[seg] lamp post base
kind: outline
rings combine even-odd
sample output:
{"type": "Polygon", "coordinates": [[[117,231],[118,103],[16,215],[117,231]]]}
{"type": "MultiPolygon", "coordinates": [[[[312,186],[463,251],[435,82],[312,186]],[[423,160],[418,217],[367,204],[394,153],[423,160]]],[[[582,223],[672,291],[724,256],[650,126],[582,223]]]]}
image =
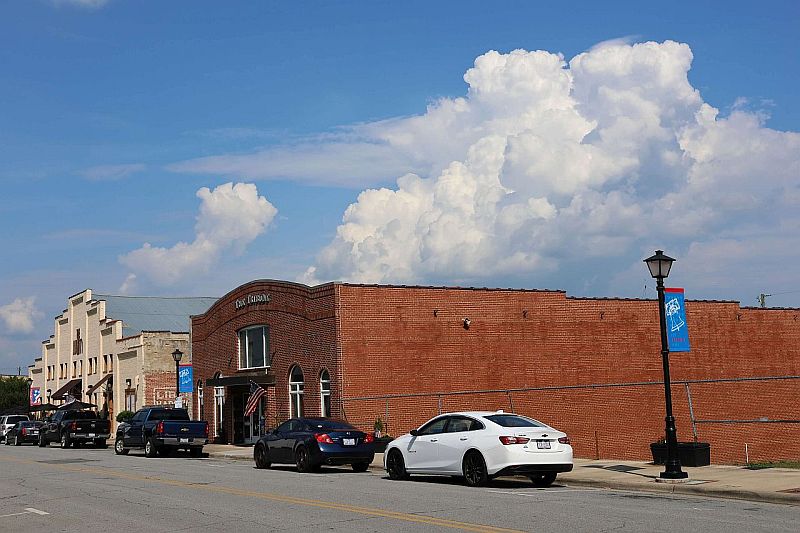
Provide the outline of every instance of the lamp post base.
{"type": "Polygon", "coordinates": [[[690,481],[687,476],[682,478],[655,478],[655,483],[673,484],[677,484],[686,483],[690,481]]]}
{"type": "Polygon", "coordinates": [[[676,471],[665,471],[660,473],[659,476],[660,479],[656,481],[665,480],[679,480],[688,478],[688,473],[680,470],[676,471]]]}

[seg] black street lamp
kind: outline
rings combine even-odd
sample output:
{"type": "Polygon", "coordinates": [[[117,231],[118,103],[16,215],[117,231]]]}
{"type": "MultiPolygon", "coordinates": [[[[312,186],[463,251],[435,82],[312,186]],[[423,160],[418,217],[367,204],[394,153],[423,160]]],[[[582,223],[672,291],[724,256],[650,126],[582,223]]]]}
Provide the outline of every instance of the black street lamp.
{"type": "Polygon", "coordinates": [[[687,473],[682,471],[678,453],[677,434],[672,408],[671,387],[669,365],[669,351],[667,339],[665,307],[665,293],[663,280],[668,276],[674,259],[663,254],[663,250],[656,250],[655,255],[643,260],[647,265],[651,275],[657,282],[661,343],[661,349],[664,380],[666,409],[665,428],[667,451],[667,459],[665,463],[665,470],[658,475],[663,479],[684,479],[688,477],[687,473]]]}
{"type": "Polygon", "coordinates": [[[176,374],[176,400],[180,394],[179,392],[180,388],[180,380],[179,371],[180,361],[184,353],[177,349],[171,354],[175,362],[176,374]]]}
{"type": "Polygon", "coordinates": [[[30,377],[26,379],[27,385],[27,412],[30,413],[31,411],[31,392],[33,380],[30,377]]]}

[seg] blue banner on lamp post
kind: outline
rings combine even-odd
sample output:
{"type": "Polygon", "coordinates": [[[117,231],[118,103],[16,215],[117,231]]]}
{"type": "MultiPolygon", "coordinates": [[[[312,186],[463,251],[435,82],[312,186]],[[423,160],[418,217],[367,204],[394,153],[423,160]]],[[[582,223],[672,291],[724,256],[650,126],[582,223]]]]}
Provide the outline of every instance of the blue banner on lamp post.
{"type": "Polygon", "coordinates": [[[665,288],[665,312],[667,323],[667,331],[668,347],[670,352],[690,352],[690,346],[686,316],[684,288],[665,288]]]}
{"type": "Polygon", "coordinates": [[[181,365],[179,368],[179,393],[193,393],[193,369],[192,365],[181,365]]]}

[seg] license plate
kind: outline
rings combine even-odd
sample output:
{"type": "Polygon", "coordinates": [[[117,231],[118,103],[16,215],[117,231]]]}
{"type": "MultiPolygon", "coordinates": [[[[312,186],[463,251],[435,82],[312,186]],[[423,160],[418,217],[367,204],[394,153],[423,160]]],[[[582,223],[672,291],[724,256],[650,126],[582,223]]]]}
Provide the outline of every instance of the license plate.
{"type": "Polygon", "coordinates": [[[88,433],[87,437],[88,436],[89,438],[93,438],[97,435],[94,433],[88,433]]]}
{"type": "Polygon", "coordinates": [[[550,441],[544,440],[537,440],[537,449],[550,449],[551,447],[550,441]]]}
{"type": "Polygon", "coordinates": [[[189,442],[189,438],[179,438],[179,442],[182,443],[187,443],[189,442]]]}
{"type": "Polygon", "coordinates": [[[356,444],[356,440],[354,439],[349,439],[345,438],[344,440],[343,438],[343,445],[348,446],[353,446],[356,444]]]}

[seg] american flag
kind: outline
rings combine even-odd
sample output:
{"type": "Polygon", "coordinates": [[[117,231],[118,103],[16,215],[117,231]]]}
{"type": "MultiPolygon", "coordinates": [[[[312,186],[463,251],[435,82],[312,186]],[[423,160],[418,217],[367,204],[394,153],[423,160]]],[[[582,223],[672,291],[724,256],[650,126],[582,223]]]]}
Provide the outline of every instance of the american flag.
{"type": "Polygon", "coordinates": [[[265,395],[267,391],[259,385],[251,381],[250,394],[246,404],[244,412],[244,416],[249,416],[255,412],[258,407],[261,397],[265,395]]]}

